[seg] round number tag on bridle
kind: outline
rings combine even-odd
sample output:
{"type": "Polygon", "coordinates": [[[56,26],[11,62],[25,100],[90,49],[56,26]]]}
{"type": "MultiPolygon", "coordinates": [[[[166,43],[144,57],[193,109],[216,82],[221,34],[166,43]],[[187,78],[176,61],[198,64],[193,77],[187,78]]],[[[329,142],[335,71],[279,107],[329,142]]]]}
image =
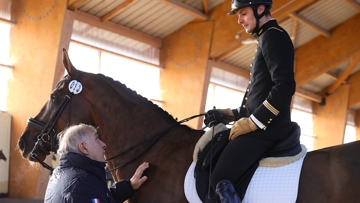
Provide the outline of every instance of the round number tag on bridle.
{"type": "Polygon", "coordinates": [[[82,84],[79,82],[75,80],[72,80],[69,84],[69,91],[74,94],[79,94],[82,90],[82,84]]]}

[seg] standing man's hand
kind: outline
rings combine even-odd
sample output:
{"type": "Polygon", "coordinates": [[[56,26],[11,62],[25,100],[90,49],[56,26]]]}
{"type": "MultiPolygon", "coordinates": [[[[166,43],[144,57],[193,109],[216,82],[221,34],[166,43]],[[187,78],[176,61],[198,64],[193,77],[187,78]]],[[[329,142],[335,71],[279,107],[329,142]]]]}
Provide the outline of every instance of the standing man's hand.
{"type": "Polygon", "coordinates": [[[143,176],[143,172],[149,167],[149,163],[148,162],[144,162],[139,166],[130,180],[131,185],[134,190],[136,190],[148,179],[147,176],[143,176]]]}

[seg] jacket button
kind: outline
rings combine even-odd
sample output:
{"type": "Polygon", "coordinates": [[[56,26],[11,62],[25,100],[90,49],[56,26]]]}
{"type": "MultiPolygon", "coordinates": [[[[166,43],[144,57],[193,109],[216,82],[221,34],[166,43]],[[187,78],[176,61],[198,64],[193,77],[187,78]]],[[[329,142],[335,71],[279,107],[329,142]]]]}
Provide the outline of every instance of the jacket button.
{"type": "Polygon", "coordinates": [[[247,91],[248,92],[251,90],[248,88],[247,91]]]}
{"type": "Polygon", "coordinates": [[[241,106],[244,108],[246,108],[246,105],[241,106]]]}
{"type": "Polygon", "coordinates": [[[245,100],[248,100],[248,97],[245,97],[245,100]]]}

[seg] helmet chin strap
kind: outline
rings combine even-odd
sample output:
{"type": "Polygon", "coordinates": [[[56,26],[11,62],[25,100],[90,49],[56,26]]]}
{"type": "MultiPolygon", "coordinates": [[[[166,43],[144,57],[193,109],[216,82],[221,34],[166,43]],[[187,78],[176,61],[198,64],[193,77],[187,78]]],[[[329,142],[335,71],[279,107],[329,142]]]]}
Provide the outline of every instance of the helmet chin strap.
{"type": "Polygon", "coordinates": [[[269,7],[265,7],[265,10],[260,14],[257,13],[257,12],[259,5],[255,5],[250,7],[252,8],[255,18],[256,18],[256,25],[255,27],[250,34],[253,35],[253,34],[257,34],[259,30],[259,23],[260,19],[271,9],[269,7]]]}

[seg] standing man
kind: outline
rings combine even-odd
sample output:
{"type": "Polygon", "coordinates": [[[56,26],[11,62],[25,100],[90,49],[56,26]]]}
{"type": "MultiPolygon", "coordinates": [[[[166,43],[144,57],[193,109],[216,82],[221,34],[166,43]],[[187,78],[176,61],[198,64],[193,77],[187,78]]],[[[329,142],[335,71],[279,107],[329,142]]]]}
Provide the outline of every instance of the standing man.
{"type": "Polygon", "coordinates": [[[254,59],[250,65],[250,80],[240,107],[236,109],[218,109],[208,111],[204,121],[207,126],[216,124],[220,122],[227,123],[231,121],[235,121],[233,126],[230,131],[229,142],[220,157],[212,173],[210,184],[212,188],[216,192],[222,203],[229,202],[234,203],[241,202],[249,180],[249,170],[251,176],[259,161],[272,146],[288,135],[292,126],[291,122],[290,109],[292,97],[296,88],[294,77],[294,48],[291,40],[288,34],[283,28],[279,26],[276,20],[271,17],[270,10],[272,6],[272,0],[232,0],[232,10],[227,14],[231,15],[236,14],[238,17],[238,23],[242,25],[246,32],[257,37],[257,47],[254,59]],[[236,189],[242,190],[241,197],[236,193],[236,189]]]}
{"type": "Polygon", "coordinates": [[[104,142],[100,140],[96,129],[89,125],[82,124],[71,126],[60,134],[58,153],[61,155],[60,160],[60,165],[54,170],[51,178],[48,184],[45,196],[45,203],[95,203],[104,202],[108,203],[123,202],[132,196],[135,190],[139,188],[148,178],[142,173],[149,167],[149,163],[145,162],[140,165],[133,176],[130,180],[123,180],[114,184],[110,189],[107,187],[105,167],[105,150],[106,146],[104,142]]]}

